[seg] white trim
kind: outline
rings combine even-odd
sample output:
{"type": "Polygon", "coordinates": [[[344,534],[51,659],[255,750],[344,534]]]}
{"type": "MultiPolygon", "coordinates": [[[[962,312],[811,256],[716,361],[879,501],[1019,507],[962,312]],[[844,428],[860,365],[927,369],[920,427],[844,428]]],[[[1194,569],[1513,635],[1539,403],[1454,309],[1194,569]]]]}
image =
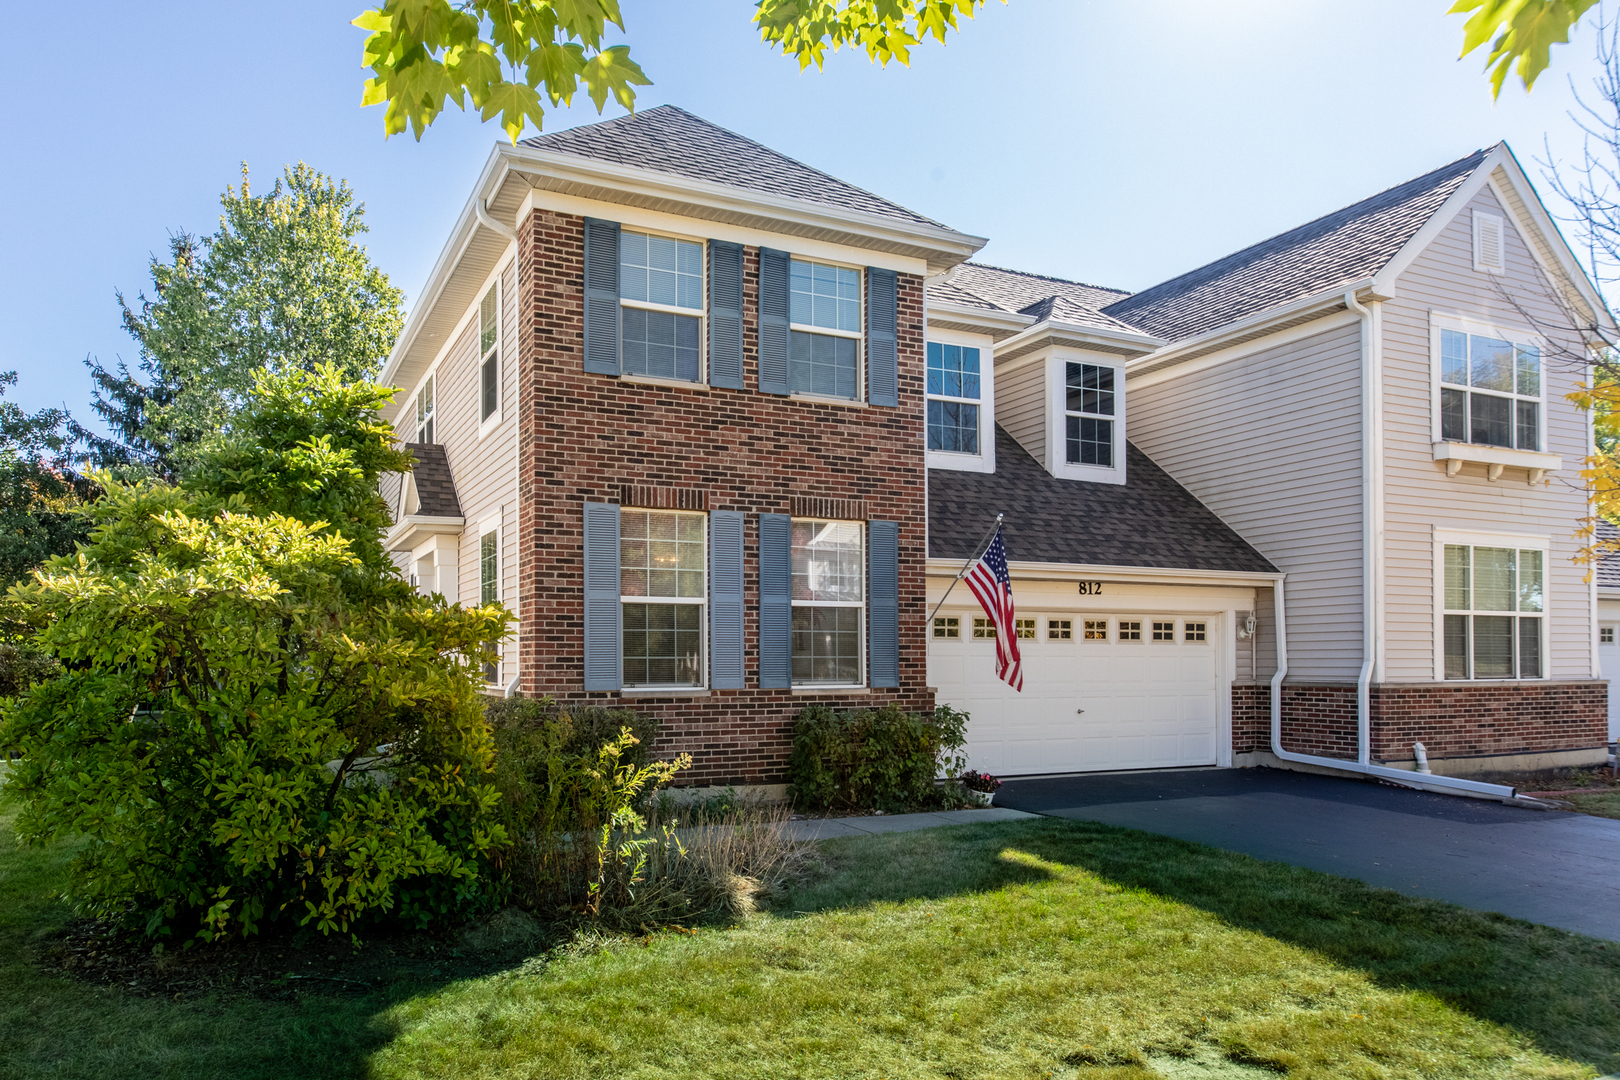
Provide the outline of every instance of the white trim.
{"type": "Polygon", "coordinates": [[[996,340],[1021,332],[1036,322],[1032,316],[929,298],[927,321],[931,335],[936,321],[947,321],[983,327],[982,333],[996,340]]]}
{"type": "MultiPolygon", "coordinates": [[[[1126,483],[1126,364],[1124,360],[1106,358],[1099,354],[1067,349],[1055,348],[1047,355],[1046,387],[1047,409],[1046,468],[1056,478],[1121,485],[1126,483]],[[1110,421],[1112,426],[1112,463],[1109,467],[1067,462],[1066,365],[1070,363],[1110,368],[1114,374],[1115,409],[1110,421]]],[[[1101,414],[1095,414],[1098,419],[1109,419],[1101,414]]]]}
{"type": "Polygon", "coordinates": [[[988,336],[952,330],[928,328],[924,342],[925,406],[924,427],[925,467],[950,470],[989,473],[995,472],[995,406],[994,383],[995,379],[994,340],[988,336]],[[980,356],[980,394],[977,403],[979,407],[978,454],[927,450],[927,402],[932,396],[927,393],[927,346],[933,343],[978,349],[980,356]]]}
{"type": "MultiPolygon", "coordinates": [[[[1270,588],[1287,576],[1281,572],[1222,571],[1132,566],[1024,561],[1009,561],[1009,572],[1029,580],[1075,581],[1082,580],[1100,580],[1106,583],[1193,585],[1217,587],[1251,587],[1270,588]]],[[[956,577],[961,569],[961,560],[929,557],[924,572],[930,577],[956,577]]]]}
{"type": "Polygon", "coordinates": [[[1476,546],[1530,548],[1550,553],[1552,540],[1548,534],[1530,534],[1507,531],[1462,530],[1434,525],[1430,527],[1433,542],[1443,545],[1447,544],[1476,546]]]}

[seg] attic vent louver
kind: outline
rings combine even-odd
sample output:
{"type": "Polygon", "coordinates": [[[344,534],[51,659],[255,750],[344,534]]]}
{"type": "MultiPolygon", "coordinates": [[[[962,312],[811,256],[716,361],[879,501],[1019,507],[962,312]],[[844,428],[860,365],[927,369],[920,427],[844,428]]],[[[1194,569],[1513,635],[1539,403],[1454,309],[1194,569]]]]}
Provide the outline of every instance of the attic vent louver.
{"type": "Polygon", "coordinates": [[[1499,274],[1505,272],[1504,238],[1504,219],[1499,215],[1476,211],[1473,216],[1474,238],[1474,266],[1476,270],[1499,274]]]}

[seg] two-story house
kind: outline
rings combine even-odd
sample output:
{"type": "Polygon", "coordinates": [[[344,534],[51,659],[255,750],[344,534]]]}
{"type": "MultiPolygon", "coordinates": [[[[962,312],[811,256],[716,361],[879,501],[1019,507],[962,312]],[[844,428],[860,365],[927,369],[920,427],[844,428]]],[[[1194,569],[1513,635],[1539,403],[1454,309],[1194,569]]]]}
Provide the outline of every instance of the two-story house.
{"type": "Polygon", "coordinates": [[[1596,664],[1596,598],[1568,559],[1586,502],[1573,473],[1586,452],[1585,417],[1562,398],[1581,373],[1554,358],[1578,351],[1549,295],[1607,316],[1505,147],[1501,146],[1137,295],[965,262],[984,243],[668,106],[495,149],[382,375],[402,390],[389,415],[418,464],[388,492],[398,511],[388,544],[420,587],[464,602],[503,601],[520,619],[486,676],[490,690],[636,707],[664,718],[660,751],[693,753],[692,783],[781,783],[794,715],[807,703],[966,707],[975,764],[1009,774],[1299,759],[1402,763],[1418,739],[1454,770],[1519,761],[1587,762],[1602,743],[1606,689],[1596,664]],[[1026,667],[1022,695],[995,680],[991,631],[964,589],[946,590],[999,514],[1004,518],[1026,667]]]}

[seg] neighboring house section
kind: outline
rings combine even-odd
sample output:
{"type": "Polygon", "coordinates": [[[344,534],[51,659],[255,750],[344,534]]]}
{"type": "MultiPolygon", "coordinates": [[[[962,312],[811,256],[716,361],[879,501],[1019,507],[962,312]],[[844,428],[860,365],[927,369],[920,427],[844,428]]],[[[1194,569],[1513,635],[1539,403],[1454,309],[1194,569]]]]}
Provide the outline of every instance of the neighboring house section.
{"type": "MultiPolygon", "coordinates": [[[[1593,569],[1594,584],[1597,598],[1596,649],[1603,674],[1610,679],[1620,670],[1620,550],[1610,550],[1602,555],[1593,569]]],[[[1608,738],[1612,752],[1620,736],[1620,695],[1611,694],[1608,703],[1608,738]]],[[[1610,546],[1620,546],[1620,528],[1600,518],[1595,527],[1595,540],[1610,546]]]]}

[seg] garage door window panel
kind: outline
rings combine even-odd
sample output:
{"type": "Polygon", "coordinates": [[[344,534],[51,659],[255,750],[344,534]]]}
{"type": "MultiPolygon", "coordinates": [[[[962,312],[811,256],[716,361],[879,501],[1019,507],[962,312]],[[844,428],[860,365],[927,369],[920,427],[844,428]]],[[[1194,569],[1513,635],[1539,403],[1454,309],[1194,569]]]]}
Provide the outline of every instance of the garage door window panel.
{"type": "Polygon", "coordinates": [[[793,520],[791,527],[791,665],[793,686],[853,686],[864,685],[865,559],[864,529],[862,523],[821,520],[793,520]]]}

